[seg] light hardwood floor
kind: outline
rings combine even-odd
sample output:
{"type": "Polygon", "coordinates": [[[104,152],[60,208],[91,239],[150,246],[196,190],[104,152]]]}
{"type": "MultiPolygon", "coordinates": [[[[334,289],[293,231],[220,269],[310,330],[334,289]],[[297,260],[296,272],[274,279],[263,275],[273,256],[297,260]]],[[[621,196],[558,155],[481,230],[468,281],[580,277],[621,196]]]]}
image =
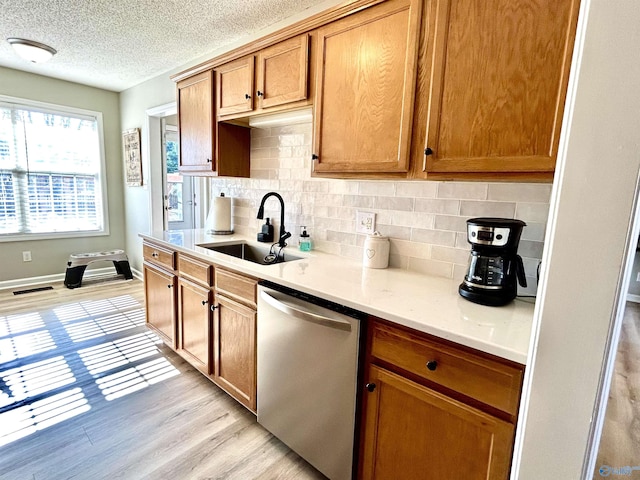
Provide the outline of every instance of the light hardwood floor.
{"type": "Polygon", "coordinates": [[[0,291],[0,479],[20,480],[67,479],[319,479],[325,478],[257,423],[255,417],[159,341],[144,325],[143,286],[138,280],[85,281],[80,289],[69,290],[57,282],[52,290],[14,296],[12,291],[0,291]]]}
{"type": "MultiPolygon", "coordinates": [[[[615,368],[610,390],[605,419],[598,454],[594,478],[604,478],[599,472],[600,467],[604,465],[615,468],[626,467],[640,467],[640,332],[640,304],[627,302],[615,362],[615,368]]],[[[634,470],[630,478],[640,478],[640,472],[634,470]]]]}

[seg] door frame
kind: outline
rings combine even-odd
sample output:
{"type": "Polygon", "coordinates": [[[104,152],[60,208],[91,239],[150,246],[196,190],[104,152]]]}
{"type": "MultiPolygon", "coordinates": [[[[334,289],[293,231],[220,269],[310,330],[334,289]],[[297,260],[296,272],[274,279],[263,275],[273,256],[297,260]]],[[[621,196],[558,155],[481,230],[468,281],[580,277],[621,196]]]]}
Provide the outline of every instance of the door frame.
{"type": "MultiPolygon", "coordinates": [[[[149,161],[149,182],[150,228],[151,232],[160,231],[165,230],[164,222],[163,161],[149,161]]],[[[162,159],[162,137],[161,118],[177,114],[177,103],[176,101],[157,106],[146,110],[146,124],[149,159],[162,159]]]]}
{"type": "Polygon", "coordinates": [[[558,478],[593,479],[599,433],[604,412],[603,399],[608,392],[616,339],[628,286],[628,268],[631,252],[637,242],[636,218],[640,161],[638,154],[640,113],[640,66],[637,61],[637,52],[640,48],[640,7],[630,2],[602,2],[582,0],[580,15],[552,195],[537,299],[515,443],[511,479],[558,478]]]}

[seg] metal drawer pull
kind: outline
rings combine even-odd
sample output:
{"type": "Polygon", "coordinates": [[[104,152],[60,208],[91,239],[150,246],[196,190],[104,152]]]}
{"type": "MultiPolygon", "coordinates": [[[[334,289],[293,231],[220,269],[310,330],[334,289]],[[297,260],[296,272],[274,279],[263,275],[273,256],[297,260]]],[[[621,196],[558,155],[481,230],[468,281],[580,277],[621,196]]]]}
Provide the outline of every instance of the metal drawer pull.
{"type": "Polygon", "coordinates": [[[374,383],[368,383],[365,385],[366,389],[370,392],[373,392],[375,390],[376,386],[376,384],[374,383]]]}
{"type": "Polygon", "coordinates": [[[438,362],[435,360],[430,360],[432,361],[428,361],[426,364],[427,369],[431,371],[435,371],[438,365],[438,362]]]}

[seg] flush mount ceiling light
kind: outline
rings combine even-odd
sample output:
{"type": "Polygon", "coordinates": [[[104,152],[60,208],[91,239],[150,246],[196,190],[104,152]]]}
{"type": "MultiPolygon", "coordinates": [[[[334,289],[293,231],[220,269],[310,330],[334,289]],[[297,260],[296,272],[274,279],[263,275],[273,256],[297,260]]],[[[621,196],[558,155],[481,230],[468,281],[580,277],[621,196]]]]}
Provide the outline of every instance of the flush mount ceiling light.
{"type": "Polygon", "coordinates": [[[7,38],[7,42],[12,45],[17,54],[24,59],[34,63],[42,63],[47,61],[53,57],[57,52],[55,49],[49,46],[35,41],[18,38],[7,38]]]}

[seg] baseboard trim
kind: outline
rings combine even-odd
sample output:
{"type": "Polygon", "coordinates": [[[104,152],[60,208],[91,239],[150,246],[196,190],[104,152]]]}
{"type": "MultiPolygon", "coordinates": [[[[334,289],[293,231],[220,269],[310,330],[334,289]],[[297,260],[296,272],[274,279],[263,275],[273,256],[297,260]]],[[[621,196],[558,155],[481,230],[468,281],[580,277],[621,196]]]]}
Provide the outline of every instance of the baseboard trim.
{"type": "Polygon", "coordinates": [[[632,294],[627,294],[627,301],[633,302],[636,303],[640,303],[640,295],[632,294]]]}
{"type": "MultiPolygon", "coordinates": [[[[63,282],[66,274],[64,273],[50,275],[33,277],[4,281],[0,281],[0,290],[26,287],[34,285],[56,282],[63,282]]],[[[84,273],[83,278],[88,278],[102,276],[115,273],[113,267],[105,267],[103,268],[87,269],[84,273]]],[[[142,281],[143,279],[142,272],[133,268],[131,270],[134,277],[142,281]]]]}

